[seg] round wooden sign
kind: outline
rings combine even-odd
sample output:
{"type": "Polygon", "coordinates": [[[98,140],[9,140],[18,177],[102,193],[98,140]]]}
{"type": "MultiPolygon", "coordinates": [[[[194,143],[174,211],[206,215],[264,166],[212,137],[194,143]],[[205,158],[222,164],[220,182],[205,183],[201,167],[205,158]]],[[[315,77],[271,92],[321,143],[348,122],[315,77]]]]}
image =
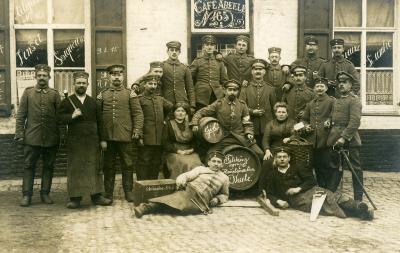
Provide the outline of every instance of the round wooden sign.
{"type": "Polygon", "coordinates": [[[210,143],[214,144],[219,142],[223,139],[224,135],[223,130],[218,120],[212,117],[203,117],[199,122],[199,133],[202,139],[210,143]]]}

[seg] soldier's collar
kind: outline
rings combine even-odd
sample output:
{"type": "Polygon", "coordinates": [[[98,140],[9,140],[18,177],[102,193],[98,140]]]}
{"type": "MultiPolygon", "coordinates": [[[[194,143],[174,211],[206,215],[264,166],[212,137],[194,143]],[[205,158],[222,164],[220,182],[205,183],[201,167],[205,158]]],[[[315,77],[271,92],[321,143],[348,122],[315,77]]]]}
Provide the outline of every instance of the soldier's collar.
{"type": "Polygon", "coordinates": [[[180,64],[180,63],[179,59],[175,60],[173,60],[169,58],[165,61],[170,64],[176,65],[180,64]]]}
{"type": "Polygon", "coordinates": [[[317,55],[315,54],[310,54],[312,55],[308,54],[307,53],[306,58],[309,59],[313,60],[317,59],[317,55]]]}
{"type": "Polygon", "coordinates": [[[230,101],[226,96],[225,98],[226,100],[228,105],[233,105],[231,104],[236,105],[237,99],[236,97],[234,101],[230,101]]]}
{"type": "Polygon", "coordinates": [[[269,67],[270,69],[275,70],[281,70],[281,65],[279,64],[275,66],[274,66],[270,64],[269,67]]]}
{"type": "Polygon", "coordinates": [[[36,92],[39,92],[44,91],[42,92],[47,93],[49,88],[49,86],[48,85],[44,87],[39,87],[41,86],[37,85],[35,87],[36,92]]]}
{"type": "Polygon", "coordinates": [[[331,59],[335,62],[343,62],[345,59],[343,55],[339,57],[338,58],[334,57],[331,59]]]}
{"type": "Polygon", "coordinates": [[[112,91],[116,90],[119,91],[123,89],[123,85],[121,83],[121,85],[117,87],[112,85],[110,87],[111,92],[112,91]]]}
{"type": "Polygon", "coordinates": [[[251,82],[252,85],[258,87],[256,86],[263,87],[264,85],[264,81],[263,80],[259,81],[257,81],[253,79],[251,82]]]}
{"type": "Polygon", "coordinates": [[[319,95],[318,97],[317,95],[316,100],[321,101],[327,98],[328,97],[330,97],[325,93],[324,95],[320,97],[319,95]]]}
{"type": "Polygon", "coordinates": [[[299,91],[305,90],[305,84],[300,85],[302,86],[294,86],[295,90],[301,90],[299,91]]]}
{"type": "Polygon", "coordinates": [[[204,53],[203,56],[203,58],[208,59],[215,59],[215,56],[213,55],[209,56],[208,54],[204,53]]]}

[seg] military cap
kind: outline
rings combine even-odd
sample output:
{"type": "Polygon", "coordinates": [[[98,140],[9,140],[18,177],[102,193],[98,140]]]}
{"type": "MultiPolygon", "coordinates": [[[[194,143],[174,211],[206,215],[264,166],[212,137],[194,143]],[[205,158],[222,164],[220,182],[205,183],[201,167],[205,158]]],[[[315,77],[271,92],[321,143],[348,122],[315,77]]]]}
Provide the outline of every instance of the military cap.
{"type": "Polygon", "coordinates": [[[288,154],[289,156],[291,153],[291,151],[289,147],[283,146],[279,146],[281,147],[277,147],[272,149],[272,153],[275,154],[282,152],[284,152],[288,154]]]}
{"type": "Polygon", "coordinates": [[[266,61],[262,59],[253,59],[255,60],[251,61],[251,66],[252,68],[259,67],[264,68],[264,70],[267,66],[268,65],[266,61]]]}
{"type": "Polygon", "coordinates": [[[216,44],[216,38],[212,35],[206,35],[201,38],[202,44],[209,43],[216,44]]]}
{"type": "Polygon", "coordinates": [[[51,67],[45,64],[38,64],[35,66],[35,70],[36,72],[39,71],[44,71],[49,72],[51,71],[51,67]]]}
{"type": "Polygon", "coordinates": [[[238,86],[236,87],[240,89],[241,87],[241,83],[238,81],[234,79],[232,79],[225,81],[223,84],[224,88],[227,88],[229,86],[238,86]]]}
{"type": "Polygon", "coordinates": [[[326,78],[321,77],[317,76],[319,77],[314,78],[314,86],[317,84],[321,84],[321,83],[326,85],[327,87],[328,85],[328,79],[326,78]]]}
{"type": "Polygon", "coordinates": [[[291,73],[294,74],[298,72],[303,72],[304,74],[307,70],[307,68],[305,66],[301,65],[294,65],[291,69],[291,73]]]}
{"type": "Polygon", "coordinates": [[[160,61],[154,61],[150,63],[150,68],[158,68],[156,67],[162,68],[163,67],[163,63],[160,61]]]}
{"type": "Polygon", "coordinates": [[[269,54],[274,53],[279,53],[280,55],[281,51],[281,48],[276,47],[272,47],[268,49],[269,54]]]}
{"type": "Polygon", "coordinates": [[[238,42],[239,41],[243,41],[247,43],[248,44],[249,44],[250,38],[244,35],[240,35],[236,37],[236,41],[238,42]]]}
{"type": "Polygon", "coordinates": [[[175,48],[179,50],[181,49],[181,43],[177,41],[171,41],[166,44],[167,48],[175,48]]]}
{"type": "Polygon", "coordinates": [[[344,40],[342,39],[335,39],[337,38],[333,39],[330,41],[330,46],[339,45],[344,45],[344,40]]]}
{"type": "Polygon", "coordinates": [[[352,75],[344,71],[339,71],[336,77],[336,78],[338,82],[349,80],[352,82],[350,83],[354,83],[356,80],[352,75]]]}
{"type": "Polygon", "coordinates": [[[148,74],[144,76],[143,79],[144,82],[154,81],[158,82],[160,79],[161,78],[157,75],[152,74],[148,74]]]}
{"type": "Polygon", "coordinates": [[[319,44],[318,39],[313,36],[307,36],[305,39],[305,44],[310,45],[317,45],[319,44]]]}
{"type": "Polygon", "coordinates": [[[108,73],[114,72],[114,73],[118,72],[116,73],[123,73],[124,69],[125,71],[125,66],[121,64],[113,64],[115,65],[108,66],[107,69],[106,69],[108,73]]]}
{"type": "Polygon", "coordinates": [[[218,151],[209,151],[207,154],[207,161],[208,161],[213,158],[216,157],[222,160],[223,161],[225,156],[224,155],[222,152],[218,151]]]}
{"type": "Polygon", "coordinates": [[[73,75],[73,79],[81,78],[85,78],[87,79],[89,78],[89,74],[87,72],[83,71],[76,71],[78,72],[74,72],[73,75]]]}

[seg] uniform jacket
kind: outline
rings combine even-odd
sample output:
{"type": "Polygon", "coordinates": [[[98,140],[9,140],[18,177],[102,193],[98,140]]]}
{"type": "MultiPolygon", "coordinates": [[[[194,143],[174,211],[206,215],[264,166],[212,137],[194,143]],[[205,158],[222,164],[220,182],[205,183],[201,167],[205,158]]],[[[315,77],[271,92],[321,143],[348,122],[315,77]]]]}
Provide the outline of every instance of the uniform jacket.
{"type": "Polygon", "coordinates": [[[308,87],[304,84],[304,85],[297,87],[299,86],[294,86],[286,93],[284,93],[282,100],[287,103],[288,107],[288,112],[289,118],[295,119],[299,119],[298,116],[300,112],[304,111],[307,103],[312,100],[315,96],[313,90],[308,87]]]}
{"type": "MultiPolygon", "coordinates": [[[[352,90],[356,93],[358,93],[360,89],[359,76],[359,75],[353,64],[353,63],[346,59],[342,56],[341,58],[337,60],[338,59],[333,58],[326,62],[322,63],[319,69],[318,73],[320,77],[324,77],[328,79],[329,81],[336,82],[336,77],[339,71],[344,71],[352,75],[357,81],[357,82],[352,85],[352,90]]],[[[339,97],[338,93],[335,97],[339,97]]]]}
{"type": "Polygon", "coordinates": [[[212,92],[215,94],[216,98],[223,98],[223,92],[222,83],[227,80],[227,76],[225,68],[223,63],[215,59],[215,56],[208,57],[206,54],[202,56],[195,59],[190,66],[191,73],[195,84],[196,103],[208,106],[212,92]]]}
{"type": "Polygon", "coordinates": [[[219,99],[210,105],[201,109],[195,113],[192,119],[191,125],[198,125],[199,120],[203,117],[210,116],[216,118],[224,129],[226,135],[231,134],[236,138],[243,144],[247,142],[245,136],[247,134],[254,134],[253,124],[250,119],[249,111],[245,101],[239,99],[235,99],[232,103],[225,96],[224,98],[219,99]]]}
{"type": "Polygon", "coordinates": [[[130,142],[132,139],[132,134],[137,132],[140,136],[143,125],[143,113],[140,107],[139,100],[135,93],[124,87],[115,87],[111,86],[100,93],[97,97],[97,109],[99,112],[99,127],[100,137],[102,141],[109,141],[130,142]]]}
{"type": "Polygon", "coordinates": [[[314,144],[314,148],[322,148],[326,147],[326,143],[329,132],[329,128],[324,128],[324,122],[330,119],[334,101],[335,99],[326,94],[322,97],[318,97],[318,96],[307,104],[304,115],[302,119],[305,123],[310,125],[313,130],[307,137],[310,142],[314,144]]]}
{"type": "Polygon", "coordinates": [[[286,120],[281,122],[276,119],[270,121],[266,124],[263,137],[262,143],[264,150],[268,149],[272,149],[283,146],[283,139],[292,136],[294,133],[294,125],[297,123],[292,119],[287,118],[289,119],[286,120]]]}
{"type": "Polygon", "coordinates": [[[247,81],[251,80],[251,63],[254,58],[252,55],[245,54],[231,53],[229,54],[223,58],[223,61],[227,70],[227,75],[229,79],[233,79],[238,80],[242,84],[243,80],[247,80],[247,81]]]}
{"type": "Polygon", "coordinates": [[[26,88],[21,98],[16,119],[16,129],[15,138],[24,138],[24,143],[30,145],[34,146],[49,147],[59,145],[59,130],[57,120],[58,107],[61,101],[60,96],[57,90],[47,87],[42,89],[38,86],[26,88]]]}
{"type": "Polygon", "coordinates": [[[307,55],[302,58],[299,58],[294,61],[291,65],[291,67],[296,66],[294,65],[299,65],[303,66],[307,68],[306,77],[306,85],[311,88],[313,88],[314,84],[313,77],[313,72],[318,72],[322,63],[326,62],[326,60],[320,57],[318,57],[314,55],[311,57],[307,55]]]}
{"type": "Polygon", "coordinates": [[[289,74],[283,73],[281,65],[274,66],[270,65],[266,68],[266,73],[264,77],[264,80],[273,87],[275,88],[275,94],[277,98],[278,101],[281,101],[283,93],[282,88],[285,83],[291,83],[289,74]]]}
{"type": "Polygon", "coordinates": [[[276,102],[276,98],[275,94],[274,89],[265,82],[257,83],[255,81],[251,81],[247,87],[245,87],[241,90],[240,97],[243,101],[245,101],[249,109],[249,111],[254,128],[254,133],[257,135],[262,135],[264,132],[264,128],[267,122],[273,119],[273,107],[276,102]],[[253,109],[262,109],[266,112],[261,117],[253,114],[253,109]]]}
{"type": "Polygon", "coordinates": [[[332,124],[331,122],[332,127],[327,141],[327,146],[333,146],[340,137],[342,137],[349,142],[349,145],[354,147],[361,146],[361,140],[358,131],[358,129],[360,126],[362,107],[361,103],[358,97],[352,93],[334,100],[336,101],[333,104],[332,114],[331,118],[332,124]]]}
{"type": "Polygon", "coordinates": [[[145,93],[138,96],[140,102],[140,106],[144,116],[143,133],[143,137],[144,145],[162,145],[162,136],[164,124],[165,115],[164,113],[172,109],[173,104],[164,98],[158,95],[148,95],[145,93]]]}
{"type": "Polygon", "coordinates": [[[161,91],[161,95],[166,99],[173,103],[180,102],[184,101],[194,108],[196,105],[195,96],[192,77],[189,67],[179,62],[179,60],[174,61],[170,59],[163,62],[163,71],[161,91]]]}

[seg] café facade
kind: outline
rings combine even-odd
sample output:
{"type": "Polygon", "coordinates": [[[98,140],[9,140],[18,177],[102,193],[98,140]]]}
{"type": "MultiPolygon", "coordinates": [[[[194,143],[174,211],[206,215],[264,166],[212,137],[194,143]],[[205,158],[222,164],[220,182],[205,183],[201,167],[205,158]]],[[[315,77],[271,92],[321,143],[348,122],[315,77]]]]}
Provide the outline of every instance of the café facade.
{"type": "Polygon", "coordinates": [[[182,43],[181,61],[190,64],[197,55],[201,54],[200,39],[204,34],[214,34],[218,40],[217,49],[224,54],[234,51],[235,37],[240,34],[248,35],[251,39],[249,52],[258,58],[268,58],[268,48],[273,46],[282,48],[282,64],[289,64],[304,53],[304,36],[312,35],[318,38],[320,46],[319,55],[324,58],[330,58],[329,40],[335,37],[345,39],[345,57],[352,62],[360,73],[361,83],[360,95],[363,107],[361,133],[364,143],[362,151],[363,168],[381,171],[400,170],[400,31],[400,20],[398,16],[400,8],[400,0],[187,0],[68,0],[0,0],[0,158],[0,178],[5,168],[14,168],[7,163],[17,164],[17,160],[9,162],[10,153],[1,146],[10,145],[15,123],[14,116],[24,89],[35,84],[33,67],[40,62],[52,67],[50,85],[62,93],[65,89],[72,93],[72,72],[83,69],[91,74],[89,94],[96,95],[108,85],[106,70],[107,65],[121,63],[127,66],[126,81],[128,85],[148,71],[150,62],[167,58],[165,42],[176,39],[182,43]]]}

